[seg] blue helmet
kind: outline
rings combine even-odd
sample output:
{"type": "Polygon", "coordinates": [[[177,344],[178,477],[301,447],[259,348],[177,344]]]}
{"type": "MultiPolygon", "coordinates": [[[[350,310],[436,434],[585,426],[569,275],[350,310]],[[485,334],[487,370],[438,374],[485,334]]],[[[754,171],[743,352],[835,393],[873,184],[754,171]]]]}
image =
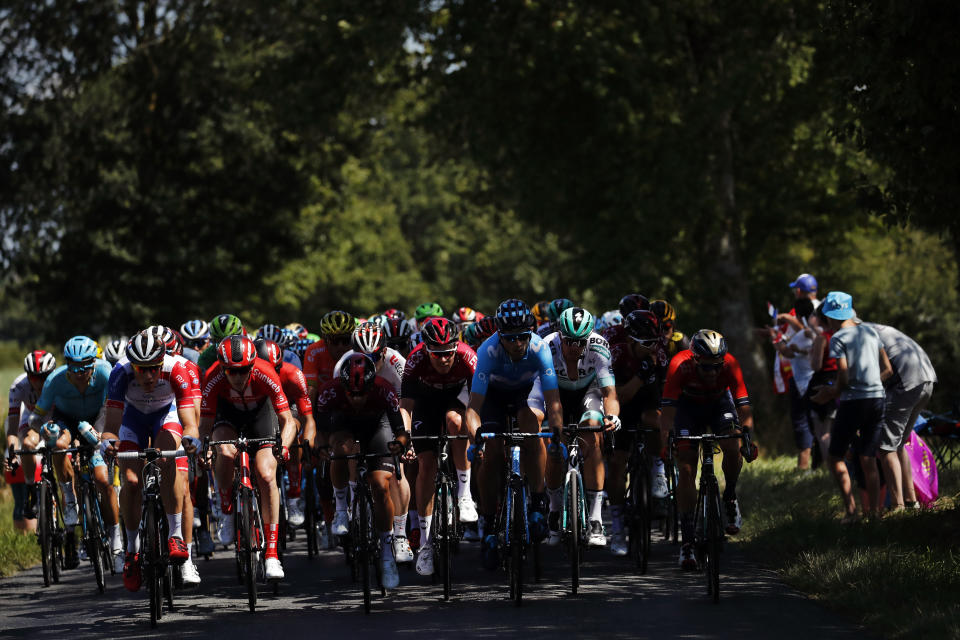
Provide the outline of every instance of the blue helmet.
{"type": "Polygon", "coordinates": [[[282,349],[292,349],[300,339],[298,335],[294,330],[286,328],[281,329],[281,335],[278,344],[282,349]]]}
{"type": "Polygon", "coordinates": [[[518,333],[531,331],[535,324],[535,319],[531,311],[523,301],[518,299],[509,299],[502,302],[497,309],[495,317],[498,329],[501,334],[518,333]]]}
{"type": "Polygon", "coordinates": [[[96,342],[85,335],[71,337],[65,344],[63,353],[66,360],[76,362],[92,361],[97,357],[98,349],[96,342]]]}

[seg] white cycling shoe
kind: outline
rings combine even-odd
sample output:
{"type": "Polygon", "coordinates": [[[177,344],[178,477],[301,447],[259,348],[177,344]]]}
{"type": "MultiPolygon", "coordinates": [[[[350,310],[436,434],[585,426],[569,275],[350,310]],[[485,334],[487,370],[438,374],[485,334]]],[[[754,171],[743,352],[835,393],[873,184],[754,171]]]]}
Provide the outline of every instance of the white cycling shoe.
{"type": "Polygon", "coordinates": [[[458,500],[459,516],[459,521],[462,523],[474,523],[478,521],[478,514],[474,503],[471,497],[463,496],[458,500]]]}
{"type": "Polygon", "coordinates": [[[289,525],[296,527],[302,526],[304,522],[304,513],[299,504],[299,499],[295,498],[291,498],[286,501],[287,520],[289,525]]]}
{"type": "Polygon", "coordinates": [[[182,581],[185,587],[194,587],[199,585],[201,581],[197,567],[191,560],[187,560],[181,567],[181,575],[182,581]]]}
{"type": "Polygon", "coordinates": [[[224,546],[227,546],[231,544],[235,541],[235,514],[223,514],[218,523],[217,534],[219,542],[224,546]]]}
{"type": "Polygon", "coordinates": [[[434,558],[432,545],[428,543],[421,547],[417,556],[416,566],[416,570],[419,575],[426,576],[431,576],[434,572],[434,558]]]}
{"type": "Polygon", "coordinates": [[[339,510],[335,512],[330,533],[334,536],[340,536],[347,535],[349,531],[349,518],[347,512],[339,510]]]}
{"type": "Polygon", "coordinates": [[[394,535],[392,541],[392,545],[394,556],[396,563],[406,563],[414,560],[414,555],[408,539],[406,536],[394,535]]]}
{"type": "Polygon", "coordinates": [[[599,521],[591,521],[590,525],[590,529],[587,540],[588,546],[597,547],[602,547],[607,545],[607,540],[603,530],[602,523],[599,521]]]}
{"type": "Polygon", "coordinates": [[[382,559],[382,584],[385,589],[396,589],[399,585],[399,575],[396,562],[393,557],[382,559]]]}
{"type": "Polygon", "coordinates": [[[284,579],[284,572],[281,564],[278,558],[272,557],[265,558],[265,576],[268,581],[278,581],[284,579]]]}

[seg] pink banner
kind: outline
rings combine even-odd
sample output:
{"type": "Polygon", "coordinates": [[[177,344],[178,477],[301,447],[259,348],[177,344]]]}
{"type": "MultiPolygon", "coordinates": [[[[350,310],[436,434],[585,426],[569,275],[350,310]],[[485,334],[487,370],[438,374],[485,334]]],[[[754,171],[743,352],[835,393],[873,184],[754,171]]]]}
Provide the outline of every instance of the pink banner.
{"type": "Polygon", "coordinates": [[[938,496],[938,477],[935,459],[932,451],[928,446],[915,432],[911,430],[910,437],[905,447],[911,462],[914,484],[918,500],[926,507],[936,500],[938,496]]]}

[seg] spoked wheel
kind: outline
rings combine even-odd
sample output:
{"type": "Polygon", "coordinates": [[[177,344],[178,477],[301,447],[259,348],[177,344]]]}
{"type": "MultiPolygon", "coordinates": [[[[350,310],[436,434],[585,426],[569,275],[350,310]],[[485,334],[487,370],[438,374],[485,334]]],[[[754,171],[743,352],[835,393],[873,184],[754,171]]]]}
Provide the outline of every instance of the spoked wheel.
{"type": "Polygon", "coordinates": [[[312,478],[307,474],[306,479],[305,487],[303,491],[304,503],[304,529],[307,545],[308,558],[311,560],[318,555],[318,546],[316,513],[314,507],[314,497],[312,485],[312,478]]]}
{"type": "Polygon", "coordinates": [[[565,508],[567,518],[566,527],[567,549],[570,565],[571,575],[572,595],[578,595],[580,576],[580,559],[579,555],[581,519],[579,509],[579,490],[576,474],[570,474],[567,480],[565,508]]]}
{"type": "Polygon", "coordinates": [[[173,584],[173,577],[174,569],[171,565],[167,564],[163,572],[163,594],[166,600],[167,605],[167,609],[170,613],[174,611],[173,596],[174,589],[173,584]]]}
{"type": "Polygon", "coordinates": [[[162,616],[162,594],[161,577],[159,569],[159,544],[158,525],[155,512],[150,505],[146,505],[147,512],[145,516],[145,531],[146,537],[142,559],[142,563],[147,578],[150,608],[150,619],[151,627],[155,627],[162,616]]]}
{"type": "Polygon", "coordinates": [[[525,514],[526,506],[520,491],[514,490],[512,502],[510,554],[511,591],[516,606],[521,606],[523,590],[523,546],[525,538],[525,514]]]}
{"type": "Polygon", "coordinates": [[[710,501],[711,503],[708,509],[706,527],[708,533],[705,552],[706,566],[707,591],[714,603],[719,603],[719,554],[722,535],[722,526],[720,516],[720,506],[718,492],[714,491],[710,501]]]}
{"type": "Polygon", "coordinates": [[[41,547],[42,567],[44,586],[49,586],[52,579],[53,564],[54,560],[52,536],[53,522],[53,504],[48,481],[45,480],[39,484],[38,493],[38,541],[41,547]]]}
{"type": "Polygon", "coordinates": [[[438,488],[435,503],[439,508],[437,526],[434,537],[436,541],[434,548],[435,557],[443,582],[443,598],[445,602],[449,600],[451,589],[451,564],[452,560],[454,528],[455,524],[454,517],[453,500],[449,483],[441,483],[438,488]]]}
{"type": "Polygon", "coordinates": [[[249,610],[254,613],[257,602],[257,568],[256,547],[257,543],[252,500],[252,496],[249,489],[243,488],[241,492],[241,503],[239,511],[241,515],[241,527],[244,545],[240,553],[241,560],[243,567],[244,581],[247,589],[249,610]]]}
{"type": "MultiPolygon", "coordinates": [[[[651,545],[652,527],[649,479],[645,469],[641,468],[638,474],[638,490],[634,497],[635,502],[634,521],[636,528],[637,539],[634,548],[636,565],[640,574],[647,574],[651,545]]],[[[631,536],[635,532],[631,531],[631,536]]]]}
{"type": "Polygon", "coordinates": [[[357,533],[354,560],[355,567],[360,573],[364,612],[368,614],[371,609],[371,592],[370,573],[373,553],[369,543],[370,535],[370,523],[368,511],[368,503],[359,495],[355,502],[355,517],[357,521],[357,533]]]}
{"type": "Polygon", "coordinates": [[[105,587],[103,556],[100,549],[103,545],[103,538],[99,523],[99,515],[95,500],[89,491],[84,491],[83,504],[86,535],[84,541],[88,557],[93,565],[97,587],[100,593],[104,593],[105,587]]]}

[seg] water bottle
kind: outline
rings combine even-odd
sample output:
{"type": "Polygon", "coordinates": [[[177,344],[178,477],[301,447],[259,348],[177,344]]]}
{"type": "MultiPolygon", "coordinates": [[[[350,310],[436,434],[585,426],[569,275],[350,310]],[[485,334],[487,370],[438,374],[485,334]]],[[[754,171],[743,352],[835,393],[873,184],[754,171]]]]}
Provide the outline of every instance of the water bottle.
{"type": "Polygon", "coordinates": [[[88,421],[81,421],[78,426],[78,430],[81,438],[86,444],[93,446],[99,444],[100,440],[99,434],[88,421]]]}
{"type": "Polygon", "coordinates": [[[46,423],[41,429],[40,435],[45,441],[48,448],[54,447],[60,436],[60,427],[57,423],[46,423]]]}

